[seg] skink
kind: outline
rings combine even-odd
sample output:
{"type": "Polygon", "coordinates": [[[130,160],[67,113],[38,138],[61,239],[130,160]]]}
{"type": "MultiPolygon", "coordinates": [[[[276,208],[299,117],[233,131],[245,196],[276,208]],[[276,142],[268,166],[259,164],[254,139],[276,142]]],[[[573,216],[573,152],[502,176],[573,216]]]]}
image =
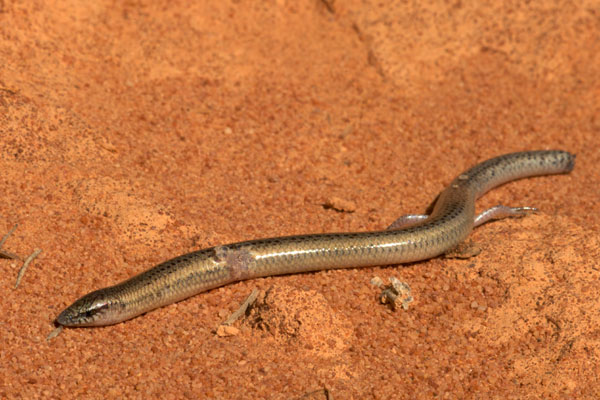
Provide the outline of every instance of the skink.
{"type": "Polygon", "coordinates": [[[94,291],[82,297],[60,313],[56,320],[58,324],[72,327],[109,325],[127,320],[154,309],[179,301],[207,290],[245,279],[320,270],[396,264],[423,260],[437,256],[453,248],[469,235],[473,228],[493,219],[523,215],[535,209],[527,207],[513,208],[499,205],[475,216],[475,200],[489,190],[509,181],[532,176],[566,173],[574,168],[575,156],[565,151],[552,150],[548,151],[530,151],[507,154],[482,162],[461,174],[438,196],[429,215],[409,215],[401,217],[386,230],[370,232],[312,234],[252,240],[200,250],[171,259],[116,285],[94,291]]]}

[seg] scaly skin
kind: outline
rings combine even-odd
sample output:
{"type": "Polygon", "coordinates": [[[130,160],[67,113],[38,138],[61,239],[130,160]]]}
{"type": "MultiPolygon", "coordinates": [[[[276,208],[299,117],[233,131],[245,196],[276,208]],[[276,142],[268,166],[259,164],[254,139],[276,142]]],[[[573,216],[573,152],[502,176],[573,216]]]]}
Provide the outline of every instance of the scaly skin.
{"type": "MultiPolygon", "coordinates": [[[[162,263],[119,284],[92,292],[79,299],[58,316],[56,322],[64,326],[97,326],[114,324],[216,287],[245,279],[320,270],[396,264],[428,259],[439,255],[454,247],[467,237],[473,229],[475,219],[475,200],[489,190],[509,181],[532,176],[565,173],[573,170],[575,157],[564,150],[519,152],[505,155],[482,162],[457,177],[438,197],[429,217],[410,216],[404,220],[399,219],[401,228],[374,232],[313,234],[253,240],[205,249],[183,255],[162,263]]],[[[526,208],[516,209],[505,208],[490,211],[477,220],[478,225],[490,219],[523,215],[526,208]]]]}

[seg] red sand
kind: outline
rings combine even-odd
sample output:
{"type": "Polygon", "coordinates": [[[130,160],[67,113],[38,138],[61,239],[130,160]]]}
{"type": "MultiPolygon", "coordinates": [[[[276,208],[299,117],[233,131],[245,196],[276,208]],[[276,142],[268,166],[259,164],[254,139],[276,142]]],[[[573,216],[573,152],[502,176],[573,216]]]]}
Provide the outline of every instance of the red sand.
{"type": "Polygon", "coordinates": [[[412,3],[352,1],[187,2],[65,2],[0,0],[0,236],[18,222],[19,226],[3,247],[24,257],[38,247],[44,252],[32,263],[17,291],[13,288],[20,262],[0,259],[0,398],[98,398],[325,399],[325,389],[336,399],[445,398],[599,398],[600,201],[600,9],[597,2],[502,2],[497,6],[460,2],[412,3]],[[119,281],[171,257],[203,247],[266,236],[383,228],[401,214],[421,212],[453,177],[476,162],[513,150],[560,148],[577,153],[576,169],[569,175],[526,179],[493,191],[478,203],[479,210],[497,204],[539,206],[541,213],[521,220],[505,220],[478,228],[471,237],[483,251],[469,260],[438,258],[405,266],[334,271],[254,280],[220,288],[112,327],[66,330],[47,343],[55,315],[82,294],[119,281]],[[415,300],[408,311],[392,311],[375,300],[379,290],[369,282],[375,276],[409,282],[415,300]],[[235,324],[234,336],[217,336],[216,329],[255,287],[269,292],[258,319],[255,314],[235,324]]]}

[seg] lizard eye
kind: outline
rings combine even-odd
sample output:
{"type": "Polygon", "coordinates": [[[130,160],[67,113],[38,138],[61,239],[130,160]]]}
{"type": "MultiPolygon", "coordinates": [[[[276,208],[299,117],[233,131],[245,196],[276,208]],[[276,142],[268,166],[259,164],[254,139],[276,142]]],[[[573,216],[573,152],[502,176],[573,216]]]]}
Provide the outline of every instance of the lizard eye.
{"type": "Polygon", "coordinates": [[[94,316],[100,313],[104,310],[108,308],[108,304],[107,303],[103,303],[103,304],[96,305],[88,310],[84,312],[83,316],[86,320],[93,319],[94,316]]]}

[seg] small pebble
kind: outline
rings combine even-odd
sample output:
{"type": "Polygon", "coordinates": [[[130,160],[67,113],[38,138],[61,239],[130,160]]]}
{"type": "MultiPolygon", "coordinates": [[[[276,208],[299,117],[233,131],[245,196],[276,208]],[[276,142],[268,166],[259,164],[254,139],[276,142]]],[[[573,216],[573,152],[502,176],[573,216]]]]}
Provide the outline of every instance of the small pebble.
{"type": "Polygon", "coordinates": [[[356,211],[356,204],[352,201],[346,200],[336,197],[330,197],[322,206],[327,209],[332,209],[339,212],[343,212],[352,213],[356,211]]]}
{"type": "Polygon", "coordinates": [[[216,333],[218,337],[223,337],[234,336],[238,335],[240,331],[238,328],[231,326],[224,325],[220,325],[217,329],[216,333]]]}

